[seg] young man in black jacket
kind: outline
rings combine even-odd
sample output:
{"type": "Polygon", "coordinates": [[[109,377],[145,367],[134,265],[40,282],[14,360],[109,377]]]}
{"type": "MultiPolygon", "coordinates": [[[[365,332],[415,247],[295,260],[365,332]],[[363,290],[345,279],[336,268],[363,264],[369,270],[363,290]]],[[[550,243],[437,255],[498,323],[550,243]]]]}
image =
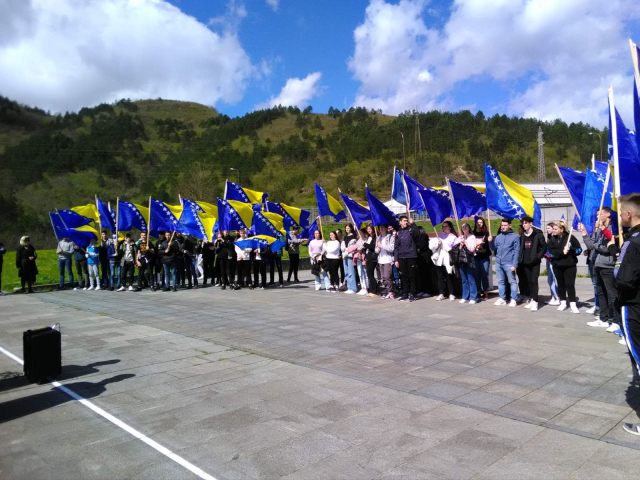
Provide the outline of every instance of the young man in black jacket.
{"type": "MultiPolygon", "coordinates": [[[[628,399],[632,401],[640,387],[640,192],[619,197],[619,213],[622,223],[621,227],[630,227],[614,270],[615,285],[618,290],[618,296],[617,307],[621,309],[622,325],[625,338],[632,361],[633,379],[628,388],[627,395],[628,399]]],[[[640,424],[625,423],[623,427],[625,431],[635,435],[640,435],[640,424]]]]}
{"type": "Polygon", "coordinates": [[[534,227],[532,217],[526,216],[521,219],[522,225],[524,232],[520,239],[519,263],[523,268],[529,288],[530,300],[524,307],[534,312],[538,310],[538,283],[540,272],[540,264],[546,252],[546,242],[542,231],[534,227]]]}
{"type": "Polygon", "coordinates": [[[412,220],[405,216],[400,216],[400,229],[397,233],[395,240],[394,251],[394,256],[395,266],[399,269],[402,283],[403,295],[398,299],[402,301],[408,300],[412,303],[415,299],[417,291],[418,280],[417,251],[417,242],[420,236],[419,230],[412,220]]]}
{"type": "Polygon", "coordinates": [[[172,290],[175,292],[177,291],[177,285],[178,277],[176,269],[176,256],[180,251],[180,244],[172,236],[172,232],[168,231],[164,232],[165,239],[159,242],[157,246],[158,252],[163,268],[165,279],[165,288],[162,290],[166,292],[172,290]],[[171,280],[173,280],[173,288],[171,288],[171,280]]]}

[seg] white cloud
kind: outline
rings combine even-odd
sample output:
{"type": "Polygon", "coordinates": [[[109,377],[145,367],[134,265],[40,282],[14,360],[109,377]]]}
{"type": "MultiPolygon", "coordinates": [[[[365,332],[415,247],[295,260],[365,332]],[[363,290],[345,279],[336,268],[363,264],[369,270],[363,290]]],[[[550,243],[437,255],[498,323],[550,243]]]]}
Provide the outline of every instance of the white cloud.
{"type": "Polygon", "coordinates": [[[122,98],[161,98],[196,101],[210,105],[221,102],[234,103],[242,98],[248,81],[257,72],[234,32],[215,33],[194,18],[183,13],[177,8],[162,0],[87,0],[80,2],[73,0],[25,0],[11,3],[20,5],[19,9],[0,9],[3,23],[12,27],[0,29],[0,90],[3,95],[24,103],[55,111],[76,110],[81,107],[122,98]]]}
{"type": "Polygon", "coordinates": [[[508,101],[506,113],[535,116],[547,120],[559,118],[569,121],[584,121],[600,126],[606,123],[607,87],[611,83],[617,91],[617,105],[631,104],[631,65],[625,31],[631,22],[640,18],[640,4],[634,0],[609,0],[604,8],[599,0],[455,0],[449,17],[441,30],[427,28],[423,18],[427,2],[423,0],[401,0],[399,4],[388,4],[383,0],[372,0],[366,10],[364,22],[354,30],[355,50],[348,64],[355,78],[361,82],[354,104],[380,108],[387,113],[395,113],[414,108],[426,109],[448,105],[457,81],[492,79],[512,85],[514,80],[523,79],[528,85],[526,91],[517,92],[508,101]]]}
{"type": "Polygon", "coordinates": [[[280,0],[266,0],[267,5],[271,7],[272,8],[274,12],[278,10],[279,6],[280,0]]]}
{"type": "Polygon", "coordinates": [[[285,85],[277,96],[272,96],[269,100],[256,106],[256,109],[261,109],[268,108],[279,105],[286,106],[294,106],[303,107],[307,105],[310,99],[316,96],[320,93],[321,88],[319,84],[322,75],[321,72],[313,72],[302,79],[298,78],[289,78],[285,85]]]}

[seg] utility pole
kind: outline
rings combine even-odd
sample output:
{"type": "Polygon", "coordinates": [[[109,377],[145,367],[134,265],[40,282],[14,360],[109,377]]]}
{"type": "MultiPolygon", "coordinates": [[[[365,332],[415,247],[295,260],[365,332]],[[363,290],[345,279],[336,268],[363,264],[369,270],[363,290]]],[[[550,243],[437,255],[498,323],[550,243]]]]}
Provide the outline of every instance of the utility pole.
{"type": "Polygon", "coordinates": [[[543,132],[541,126],[539,126],[538,135],[538,182],[545,182],[546,180],[545,164],[544,153],[544,149],[543,132]]]}

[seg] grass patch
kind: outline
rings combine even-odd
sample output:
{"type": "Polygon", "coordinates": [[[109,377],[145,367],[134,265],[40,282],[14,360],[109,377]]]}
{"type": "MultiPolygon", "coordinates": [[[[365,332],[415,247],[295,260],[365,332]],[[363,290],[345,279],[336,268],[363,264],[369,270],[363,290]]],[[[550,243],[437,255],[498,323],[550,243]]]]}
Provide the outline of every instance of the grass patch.
{"type": "MultiPolygon", "coordinates": [[[[36,279],[36,284],[40,285],[47,284],[56,284],[59,282],[58,257],[54,250],[36,250],[38,256],[36,263],[39,273],[36,279]]],[[[2,275],[2,290],[12,292],[14,287],[20,287],[20,279],[18,276],[18,271],[15,265],[16,251],[8,251],[4,256],[4,261],[2,275]]],[[[74,271],[74,279],[77,276],[74,271]]]]}

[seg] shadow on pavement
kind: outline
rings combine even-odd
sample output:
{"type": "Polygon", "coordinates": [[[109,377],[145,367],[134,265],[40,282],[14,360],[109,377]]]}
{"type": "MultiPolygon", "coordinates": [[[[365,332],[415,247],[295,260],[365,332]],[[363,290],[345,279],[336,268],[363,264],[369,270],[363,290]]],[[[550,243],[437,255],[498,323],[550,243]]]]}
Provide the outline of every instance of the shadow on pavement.
{"type": "MultiPolygon", "coordinates": [[[[53,387],[50,391],[12,400],[4,403],[0,403],[0,424],[10,421],[73,401],[75,400],[57,388],[53,387]]],[[[106,391],[106,385],[119,382],[134,377],[134,374],[121,374],[95,383],[89,382],[77,382],[63,385],[67,388],[86,399],[90,399],[98,396],[106,391]]]]}
{"type": "MultiPolygon", "coordinates": [[[[100,372],[96,367],[115,364],[120,362],[119,358],[111,360],[102,361],[83,366],[84,365],[62,365],[62,374],[55,380],[65,380],[75,378],[100,372]]],[[[2,372],[0,375],[0,392],[9,391],[7,390],[23,387],[32,384],[21,372],[2,372]]]]}

